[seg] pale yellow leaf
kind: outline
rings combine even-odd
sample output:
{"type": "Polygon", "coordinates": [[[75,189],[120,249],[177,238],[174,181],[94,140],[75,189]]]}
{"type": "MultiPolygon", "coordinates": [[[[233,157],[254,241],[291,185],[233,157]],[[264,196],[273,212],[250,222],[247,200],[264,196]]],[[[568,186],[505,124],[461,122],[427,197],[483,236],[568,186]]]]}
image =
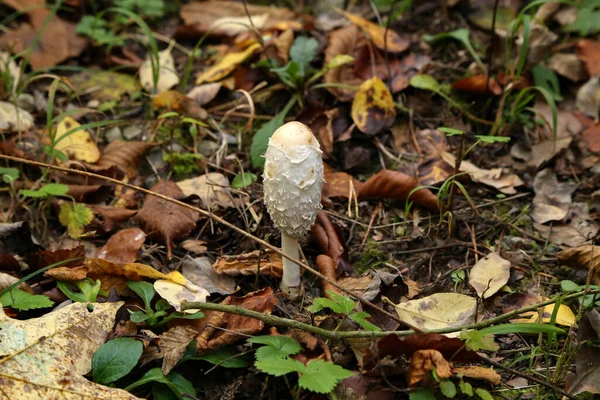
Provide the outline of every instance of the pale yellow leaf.
{"type": "Polygon", "coordinates": [[[172,54],[170,48],[169,48],[158,53],[158,66],[154,65],[154,68],[158,68],[158,79],[155,87],[154,83],[153,66],[151,59],[147,59],[141,66],[139,70],[140,80],[143,88],[147,91],[155,94],[164,92],[170,89],[179,83],[179,78],[176,71],[172,54]]]}
{"type": "MultiPolygon", "coordinates": [[[[207,290],[188,281],[185,286],[174,283],[169,280],[158,280],[154,282],[154,288],[161,297],[169,302],[177,311],[181,311],[181,302],[184,300],[192,302],[205,302],[209,294],[207,290]]],[[[194,313],[200,310],[185,310],[186,313],[194,313]]]]}
{"type": "Polygon", "coordinates": [[[502,258],[496,253],[491,253],[479,260],[471,269],[469,277],[469,282],[480,297],[487,298],[493,295],[507,283],[510,277],[510,262],[502,258]]]}
{"type": "Polygon", "coordinates": [[[0,101],[0,129],[19,132],[28,130],[32,128],[34,123],[33,116],[27,111],[15,106],[14,104],[8,102],[0,101]]]}
{"type": "Polygon", "coordinates": [[[90,371],[92,358],[97,349],[104,343],[114,324],[116,311],[122,306],[124,302],[108,302],[106,303],[75,303],[40,317],[24,321],[8,318],[0,308],[0,386],[3,399],[33,400],[48,399],[75,400],[89,399],[124,400],[134,400],[138,398],[121,389],[107,387],[90,382],[83,376],[90,371]],[[88,308],[88,304],[93,306],[92,312],[88,308]]]}

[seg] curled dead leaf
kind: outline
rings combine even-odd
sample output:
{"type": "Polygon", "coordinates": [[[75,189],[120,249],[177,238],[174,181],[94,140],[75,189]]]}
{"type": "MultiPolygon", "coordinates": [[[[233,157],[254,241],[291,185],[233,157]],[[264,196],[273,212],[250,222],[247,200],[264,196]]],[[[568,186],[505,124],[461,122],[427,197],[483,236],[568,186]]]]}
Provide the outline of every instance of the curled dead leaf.
{"type": "MultiPolygon", "coordinates": [[[[329,279],[334,282],[336,282],[336,264],[334,260],[330,257],[326,255],[321,254],[316,258],[316,263],[321,274],[322,274],[329,279]]],[[[328,298],[330,298],[330,294],[327,292],[332,292],[337,294],[342,295],[341,291],[330,283],[324,280],[322,282],[323,295],[328,298]]]]}
{"type": "Polygon", "coordinates": [[[502,89],[494,78],[490,77],[488,79],[487,75],[474,75],[476,76],[467,77],[453,83],[452,86],[455,89],[481,94],[490,93],[494,95],[498,96],[502,93],[502,89]]]}
{"type": "Polygon", "coordinates": [[[393,124],[396,114],[395,107],[395,103],[389,90],[383,81],[377,76],[363,82],[360,86],[358,91],[355,95],[352,104],[352,117],[358,129],[362,132],[368,135],[374,135],[378,133],[382,130],[389,127],[393,124]]]}
{"type": "Polygon", "coordinates": [[[315,223],[311,229],[312,236],[323,253],[331,258],[335,264],[337,271],[350,271],[351,267],[348,261],[348,255],[343,236],[343,233],[337,225],[333,224],[325,212],[321,211],[317,215],[315,223]]]}
{"type": "Polygon", "coordinates": [[[472,365],[464,367],[453,367],[454,374],[459,374],[467,378],[484,380],[494,385],[499,385],[501,382],[501,376],[495,371],[489,368],[484,367],[475,365],[472,365]]]}
{"type": "Polygon", "coordinates": [[[578,247],[564,250],[556,254],[556,256],[561,262],[570,267],[579,269],[581,268],[585,268],[593,272],[593,281],[596,285],[600,285],[600,246],[588,245],[578,247]]]}
{"type": "Polygon", "coordinates": [[[408,380],[409,386],[414,386],[419,382],[431,371],[435,368],[437,376],[442,379],[449,379],[452,375],[452,370],[450,365],[439,351],[428,349],[426,350],[419,350],[414,353],[408,371],[408,380]]]}
{"type": "Polygon", "coordinates": [[[225,255],[218,258],[212,267],[215,272],[219,274],[223,274],[233,276],[243,275],[243,276],[260,274],[262,276],[267,276],[275,278],[281,278],[283,272],[282,259],[281,255],[270,250],[261,251],[257,250],[249,253],[231,256],[225,255]]]}

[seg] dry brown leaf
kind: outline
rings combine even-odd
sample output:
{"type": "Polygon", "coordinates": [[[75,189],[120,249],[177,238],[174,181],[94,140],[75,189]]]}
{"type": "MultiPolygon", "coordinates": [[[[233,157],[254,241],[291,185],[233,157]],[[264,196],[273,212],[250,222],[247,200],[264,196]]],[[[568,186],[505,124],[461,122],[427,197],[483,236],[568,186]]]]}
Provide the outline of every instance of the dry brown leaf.
{"type": "Polygon", "coordinates": [[[311,229],[312,236],[319,246],[322,252],[331,258],[335,263],[337,272],[351,270],[351,267],[348,261],[348,255],[342,231],[338,226],[333,224],[325,212],[321,211],[317,215],[315,223],[311,229]]]}
{"type": "Polygon", "coordinates": [[[210,210],[217,206],[226,207],[234,207],[232,199],[228,193],[230,186],[229,180],[223,174],[216,172],[212,172],[200,176],[176,182],[176,184],[181,190],[185,196],[197,195],[202,201],[206,209],[210,210]]]}
{"type": "Polygon", "coordinates": [[[501,382],[501,376],[495,371],[489,368],[484,367],[475,365],[463,367],[454,367],[453,370],[454,374],[461,375],[468,378],[476,379],[485,380],[494,385],[499,385],[501,382]]]}
{"type": "Polygon", "coordinates": [[[166,375],[174,368],[182,357],[189,343],[193,341],[199,332],[193,326],[187,325],[180,325],[172,328],[163,333],[159,337],[159,346],[161,351],[160,354],[164,356],[162,367],[162,371],[166,375]]]}
{"type": "Polygon", "coordinates": [[[344,277],[337,280],[337,282],[340,286],[354,294],[359,296],[363,296],[368,289],[373,279],[367,275],[360,277],[344,277]]]}
{"type": "Polygon", "coordinates": [[[554,53],[548,62],[548,67],[558,73],[558,74],[567,78],[574,82],[586,80],[588,76],[585,66],[581,61],[578,55],[570,53],[554,53]]]}
{"type": "MultiPolygon", "coordinates": [[[[320,273],[332,281],[336,283],[336,264],[334,260],[330,257],[322,254],[317,257],[316,262],[320,273]]],[[[328,281],[322,280],[322,284],[323,294],[326,298],[331,298],[329,291],[342,296],[342,292],[328,281]]]]}
{"type": "Polygon", "coordinates": [[[589,205],[586,203],[572,203],[567,219],[569,223],[555,223],[550,226],[534,223],[534,228],[539,231],[542,236],[548,239],[552,243],[564,245],[571,247],[579,247],[589,242],[599,231],[599,227],[589,214],[589,205]]]}
{"type": "MultiPolygon", "coordinates": [[[[353,25],[332,32],[329,36],[328,46],[325,50],[325,59],[324,64],[326,65],[333,60],[335,56],[342,55],[346,55],[355,56],[359,48],[366,44],[364,37],[359,32],[358,28],[353,25]]],[[[334,68],[326,72],[323,78],[324,83],[329,84],[341,84],[353,86],[358,86],[362,83],[363,79],[356,77],[354,73],[354,66],[350,64],[344,64],[344,65],[334,68]]],[[[353,99],[355,91],[350,89],[335,87],[327,87],[327,90],[335,96],[339,101],[349,101],[353,99]]]]}
{"type": "MultiPolygon", "coordinates": [[[[168,258],[171,259],[172,255],[171,249],[173,241],[185,237],[196,227],[196,223],[200,217],[198,213],[189,209],[155,197],[147,194],[144,204],[142,208],[136,217],[140,222],[147,234],[160,240],[167,245],[168,258]]],[[[151,190],[175,199],[182,199],[184,195],[180,188],[174,183],[169,181],[159,181],[151,190]]]]}
{"type": "Polygon", "coordinates": [[[267,276],[275,278],[281,278],[283,272],[282,259],[281,255],[268,249],[264,251],[257,250],[249,253],[231,256],[227,255],[218,257],[212,267],[215,272],[219,274],[223,274],[231,276],[236,276],[240,275],[245,276],[258,274],[263,276],[267,276]]]}
{"type": "MultiPolygon", "coordinates": [[[[264,327],[264,323],[258,320],[246,317],[214,311],[207,311],[204,318],[200,320],[187,321],[194,324],[198,329],[200,333],[197,337],[197,353],[202,354],[220,347],[229,344],[245,339],[248,335],[252,335],[261,331],[264,327]],[[216,329],[220,327],[225,329],[216,329]]],[[[270,314],[277,303],[277,300],[271,288],[264,289],[250,293],[242,297],[227,297],[221,304],[237,306],[266,314],[270,314]]]]}
{"type": "Polygon", "coordinates": [[[485,257],[480,259],[471,269],[469,276],[469,283],[476,291],[479,297],[488,298],[498,292],[503,286],[507,284],[510,277],[510,271],[511,263],[503,258],[497,253],[490,253],[485,257]]]}
{"type": "MultiPolygon", "coordinates": [[[[0,272],[0,291],[1,291],[11,286],[15,283],[19,281],[19,278],[14,277],[4,272],[0,272]]],[[[31,287],[25,282],[21,282],[16,288],[29,293],[33,294],[31,287]]]]}
{"type": "Polygon", "coordinates": [[[205,253],[208,250],[206,246],[206,241],[192,239],[188,239],[181,243],[181,247],[190,252],[196,254],[196,255],[205,253]]]}
{"type": "Polygon", "coordinates": [[[369,199],[373,198],[377,199],[386,198],[402,201],[409,201],[416,205],[427,209],[437,213],[440,209],[437,198],[429,189],[424,188],[411,192],[419,186],[418,180],[414,178],[397,171],[387,170],[382,170],[362,184],[358,193],[358,199],[369,199]]]}
{"type": "Polygon", "coordinates": [[[186,94],[186,96],[196,101],[201,107],[211,102],[216,96],[220,90],[222,85],[219,81],[214,83],[210,83],[204,84],[194,87],[191,91],[186,94]]]}
{"type": "Polygon", "coordinates": [[[23,23],[15,29],[6,29],[0,39],[0,47],[9,49],[15,54],[24,55],[29,61],[34,69],[42,69],[54,66],[71,57],[77,57],[87,46],[87,40],[76,34],[76,24],[64,20],[53,15],[50,10],[45,7],[45,1],[39,1],[32,7],[24,7],[22,3],[12,5],[18,10],[22,10],[28,14],[30,23],[23,23]],[[31,45],[37,40],[36,47],[31,45]],[[44,22],[49,18],[48,23],[44,22]]]}
{"type": "Polygon", "coordinates": [[[600,42],[595,41],[590,39],[582,39],[577,42],[576,47],[577,53],[582,61],[585,65],[588,73],[591,76],[600,76],[600,42]]]}
{"type": "Polygon", "coordinates": [[[556,254],[556,256],[561,262],[570,267],[578,269],[585,268],[589,270],[593,270],[593,283],[600,286],[600,246],[588,245],[578,247],[564,250],[556,254]]]}
{"type": "Polygon", "coordinates": [[[408,40],[404,39],[394,31],[385,27],[380,26],[361,17],[336,9],[336,11],[344,15],[354,24],[361,28],[364,32],[368,34],[371,40],[376,47],[382,50],[392,53],[396,53],[404,51],[409,47],[410,43],[408,40]]]}
{"type": "Polygon", "coordinates": [[[537,173],[534,179],[534,186],[535,196],[533,200],[533,210],[531,215],[534,221],[542,224],[551,221],[561,221],[568,213],[572,200],[571,195],[576,189],[579,183],[573,182],[563,182],[559,183],[555,173],[552,169],[548,168],[537,173]]]}
{"type": "Polygon", "coordinates": [[[427,350],[419,350],[414,353],[408,371],[408,380],[409,386],[414,386],[419,382],[431,371],[435,368],[437,376],[442,379],[449,379],[452,375],[452,370],[450,365],[439,351],[429,349],[427,350]]]}
{"type": "Polygon", "coordinates": [[[101,217],[101,226],[104,231],[108,232],[115,228],[115,227],[128,220],[137,213],[137,210],[131,210],[123,208],[94,204],[92,204],[87,206],[91,208],[95,215],[101,217]]]}
{"type": "MultiPolygon", "coordinates": [[[[213,270],[213,263],[211,259],[207,257],[203,257],[195,258],[187,257],[183,260],[182,267],[182,273],[187,280],[205,289],[210,293],[217,293],[223,295],[228,295],[233,293],[238,289],[235,281],[232,277],[225,275],[220,275],[213,270]]],[[[176,267],[178,263],[173,266],[176,267]]]]}
{"type": "Polygon", "coordinates": [[[396,114],[395,107],[395,103],[389,90],[383,81],[379,77],[374,77],[363,82],[354,96],[352,104],[352,117],[358,129],[365,134],[372,136],[389,127],[393,124],[396,114]]]}
{"type": "Polygon", "coordinates": [[[126,264],[135,262],[138,257],[138,253],[146,239],[146,235],[140,228],[129,228],[120,231],[111,236],[99,252],[98,258],[117,264],[126,264]]]}
{"type": "Polygon", "coordinates": [[[352,192],[353,187],[355,193],[359,190],[363,183],[344,172],[335,172],[328,164],[324,163],[324,179],[325,181],[322,194],[325,198],[340,197],[348,198],[353,195],[352,192]],[[350,185],[351,181],[352,183],[352,187],[350,185]]]}
{"type": "Polygon", "coordinates": [[[473,93],[477,93],[481,94],[490,93],[497,96],[502,93],[502,89],[498,83],[495,79],[491,77],[487,78],[487,75],[474,75],[476,76],[467,77],[453,83],[452,86],[455,89],[466,91],[473,93]]]}
{"type": "Polygon", "coordinates": [[[0,359],[0,385],[4,398],[21,400],[60,399],[71,400],[88,398],[112,400],[114,399],[135,400],[139,398],[121,389],[107,387],[91,382],[84,377],[91,369],[93,355],[104,343],[114,324],[116,312],[124,303],[106,302],[108,303],[93,303],[93,309],[88,309],[88,303],[75,303],[49,313],[42,317],[21,321],[8,318],[0,308],[0,359]]]}
{"type": "Polygon", "coordinates": [[[162,92],[152,98],[154,108],[161,109],[166,109],[174,111],[184,116],[190,117],[199,120],[207,120],[208,114],[196,100],[174,90],[171,90],[162,92]]]}
{"type": "MultiPolygon", "coordinates": [[[[201,37],[206,31],[213,35],[227,35],[233,36],[239,34],[242,28],[244,32],[250,28],[231,23],[232,21],[245,23],[249,25],[247,14],[244,8],[244,4],[234,1],[225,1],[209,0],[211,1],[193,2],[182,5],[180,11],[180,15],[186,25],[194,25],[195,31],[201,37]]],[[[295,17],[295,13],[285,8],[247,4],[247,8],[254,24],[259,24],[258,29],[268,29],[277,28],[282,22],[291,22],[295,17]],[[262,22],[265,14],[268,18],[262,22]]],[[[296,26],[296,24],[288,24],[291,26],[296,26]]],[[[288,26],[282,25],[284,29],[288,26]]]]}
{"type": "Polygon", "coordinates": [[[294,39],[294,34],[292,29],[288,29],[280,34],[280,35],[270,40],[265,46],[265,52],[269,59],[273,59],[278,61],[279,65],[285,65],[289,60],[289,51],[293,43],[294,39]]]}

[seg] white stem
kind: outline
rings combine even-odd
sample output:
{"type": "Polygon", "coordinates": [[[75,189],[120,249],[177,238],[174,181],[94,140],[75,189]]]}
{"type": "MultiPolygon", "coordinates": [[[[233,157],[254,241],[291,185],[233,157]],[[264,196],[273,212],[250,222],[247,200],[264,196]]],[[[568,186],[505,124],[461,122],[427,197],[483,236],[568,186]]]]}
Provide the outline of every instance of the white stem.
{"type": "MultiPolygon", "coordinates": [[[[300,296],[300,287],[301,283],[300,276],[300,266],[292,261],[284,257],[282,260],[283,268],[283,273],[281,285],[281,290],[287,294],[290,298],[294,298],[300,296]]],[[[299,244],[298,240],[286,235],[282,233],[282,252],[294,259],[299,259],[299,244]]]]}

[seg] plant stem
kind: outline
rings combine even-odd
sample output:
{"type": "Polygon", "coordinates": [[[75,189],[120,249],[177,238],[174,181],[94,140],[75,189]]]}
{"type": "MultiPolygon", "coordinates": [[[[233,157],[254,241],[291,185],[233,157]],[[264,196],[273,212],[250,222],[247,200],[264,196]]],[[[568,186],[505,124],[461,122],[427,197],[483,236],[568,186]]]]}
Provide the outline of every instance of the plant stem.
{"type": "MultiPolygon", "coordinates": [[[[295,320],[249,310],[243,307],[201,302],[189,302],[184,300],[181,305],[182,310],[190,309],[211,310],[219,311],[243,316],[260,320],[272,326],[281,326],[301,330],[325,337],[330,339],[339,340],[351,338],[380,338],[391,334],[395,334],[399,336],[407,336],[417,333],[413,330],[393,331],[382,331],[378,332],[366,331],[353,331],[337,332],[324,329],[311,325],[300,322],[295,320]]],[[[468,325],[457,327],[452,327],[430,330],[422,333],[449,333],[461,331],[463,329],[479,329],[503,322],[513,318],[525,312],[535,311],[539,308],[557,302],[556,297],[542,302],[503,314],[499,316],[468,325]]],[[[564,300],[574,299],[582,296],[587,293],[583,291],[575,293],[565,296],[564,300]]],[[[600,289],[593,291],[588,291],[587,294],[600,293],[600,289]]]]}
{"type": "Polygon", "coordinates": [[[300,293],[301,280],[300,279],[300,266],[292,260],[299,259],[299,244],[298,240],[282,233],[282,250],[284,254],[288,255],[291,259],[286,258],[282,258],[283,270],[283,274],[281,284],[281,290],[288,295],[289,298],[294,299],[299,297],[300,293]]]}

